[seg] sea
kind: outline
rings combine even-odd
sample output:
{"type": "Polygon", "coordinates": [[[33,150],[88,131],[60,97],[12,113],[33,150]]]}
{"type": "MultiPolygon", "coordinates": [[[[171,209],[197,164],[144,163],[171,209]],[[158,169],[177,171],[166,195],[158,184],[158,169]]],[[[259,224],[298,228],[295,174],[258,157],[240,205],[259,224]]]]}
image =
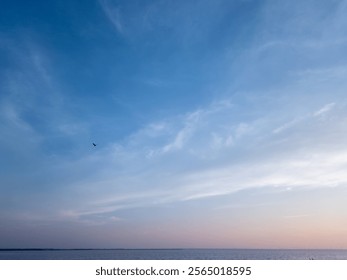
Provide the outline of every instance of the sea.
{"type": "Polygon", "coordinates": [[[288,249],[284,250],[280,249],[0,249],[0,260],[347,260],[347,250],[318,250],[288,249]]]}

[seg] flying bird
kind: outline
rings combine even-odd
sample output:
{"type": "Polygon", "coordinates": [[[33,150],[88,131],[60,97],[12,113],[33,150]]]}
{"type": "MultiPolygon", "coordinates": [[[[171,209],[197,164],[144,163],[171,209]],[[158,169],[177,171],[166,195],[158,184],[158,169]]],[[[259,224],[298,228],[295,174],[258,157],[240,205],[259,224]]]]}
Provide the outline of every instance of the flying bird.
{"type": "Polygon", "coordinates": [[[95,148],[96,144],[94,143],[92,143],[95,148]]]}

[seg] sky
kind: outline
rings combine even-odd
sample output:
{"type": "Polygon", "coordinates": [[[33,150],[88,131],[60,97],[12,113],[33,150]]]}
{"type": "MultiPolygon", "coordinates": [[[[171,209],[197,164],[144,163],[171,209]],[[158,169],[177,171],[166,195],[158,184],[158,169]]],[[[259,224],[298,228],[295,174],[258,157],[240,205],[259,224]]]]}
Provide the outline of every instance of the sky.
{"type": "Polygon", "coordinates": [[[265,0],[147,0],[94,0],[46,1],[2,0],[0,12],[0,248],[326,248],[347,249],[347,0],[299,0],[287,1],[265,0]]]}

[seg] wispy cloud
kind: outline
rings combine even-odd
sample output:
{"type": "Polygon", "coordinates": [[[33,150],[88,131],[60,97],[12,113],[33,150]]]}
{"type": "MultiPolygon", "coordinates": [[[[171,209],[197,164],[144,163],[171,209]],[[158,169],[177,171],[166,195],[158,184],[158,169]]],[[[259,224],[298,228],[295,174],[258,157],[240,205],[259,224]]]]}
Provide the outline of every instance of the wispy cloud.
{"type": "Polygon", "coordinates": [[[313,112],[314,113],[308,113],[302,116],[294,118],[294,119],[287,122],[274,129],[273,132],[275,134],[284,132],[289,129],[293,129],[298,128],[306,124],[303,123],[314,122],[315,120],[311,119],[317,117],[322,117],[323,116],[329,112],[334,108],[336,104],[334,102],[332,103],[328,103],[318,110],[313,112]]]}
{"type": "Polygon", "coordinates": [[[320,109],[318,111],[314,112],[313,116],[318,117],[316,116],[321,116],[325,114],[334,108],[335,104],[336,103],[330,103],[328,104],[327,104],[320,109]]]}
{"type": "Polygon", "coordinates": [[[121,13],[120,8],[111,4],[109,0],[99,0],[99,2],[104,12],[108,19],[112,24],[118,33],[122,34],[124,33],[124,29],[121,18],[121,13]]]}
{"type": "MultiPolygon", "coordinates": [[[[305,143],[311,139],[312,134],[321,135],[321,129],[326,129],[325,119],[315,118],[315,114],[309,111],[301,118],[281,128],[275,126],[279,124],[268,118],[266,123],[263,116],[261,126],[256,127],[257,119],[248,124],[230,121],[234,111],[233,106],[217,106],[213,103],[207,107],[170,120],[163,120],[149,124],[130,137],[127,145],[109,147],[97,153],[97,157],[90,161],[91,165],[98,166],[94,176],[88,179],[88,184],[83,182],[70,186],[78,192],[83,191],[85,197],[79,207],[68,206],[76,217],[83,217],[97,215],[106,217],[124,209],[143,208],[195,200],[227,196],[246,190],[263,189],[292,190],[312,188],[329,188],[347,184],[347,178],[344,171],[347,151],[334,148],[340,145],[341,137],[335,138],[316,137],[309,147],[305,143]],[[278,133],[266,135],[268,131],[276,131],[278,133]],[[283,137],[286,141],[278,142],[278,137],[283,137]],[[229,143],[225,142],[232,137],[233,141],[229,143]],[[285,132],[291,126],[291,133],[285,132]],[[215,151],[217,143],[219,151],[215,151]],[[300,136],[295,132],[300,130],[300,136]],[[307,149],[301,149],[303,144],[307,149]]],[[[339,114],[340,120],[328,129],[333,133],[345,133],[339,122],[344,122],[345,116],[339,111],[330,111],[332,115],[339,114]]],[[[328,108],[333,108],[330,102],[317,111],[328,108]]],[[[89,165],[85,159],[80,162],[89,165]]]]}
{"type": "MultiPolygon", "coordinates": [[[[15,66],[8,70],[4,80],[4,89],[0,104],[2,108],[1,113],[3,123],[15,125],[17,129],[29,131],[38,138],[43,143],[53,137],[66,137],[72,139],[75,134],[86,134],[86,123],[79,120],[73,119],[68,100],[67,94],[63,92],[64,85],[59,82],[51,60],[48,51],[42,46],[29,40],[22,45],[18,46],[9,40],[6,51],[9,58],[13,61],[15,66]]],[[[12,139],[16,144],[24,139],[12,139]]]]}

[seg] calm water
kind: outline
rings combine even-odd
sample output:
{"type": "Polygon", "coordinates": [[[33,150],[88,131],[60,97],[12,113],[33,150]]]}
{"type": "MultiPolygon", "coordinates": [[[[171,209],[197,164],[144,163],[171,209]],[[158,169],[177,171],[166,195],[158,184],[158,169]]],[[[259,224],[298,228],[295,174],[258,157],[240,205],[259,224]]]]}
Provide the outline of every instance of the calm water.
{"type": "Polygon", "coordinates": [[[120,249],[118,250],[0,250],[0,259],[5,260],[306,260],[310,259],[321,260],[347,260],[347,250],[282,250],[250,249],[170,249],[150,250],[144,249],[138,250],[120,249]]]}

